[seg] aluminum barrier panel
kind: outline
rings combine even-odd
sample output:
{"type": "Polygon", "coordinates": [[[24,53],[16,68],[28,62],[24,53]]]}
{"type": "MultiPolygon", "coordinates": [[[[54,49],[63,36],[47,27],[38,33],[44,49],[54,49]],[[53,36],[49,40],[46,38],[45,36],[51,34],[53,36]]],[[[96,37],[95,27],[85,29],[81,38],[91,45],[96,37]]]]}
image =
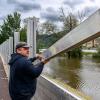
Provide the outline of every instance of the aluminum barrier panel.
{"type": "Polygon", "coordinates": [[[71,31],[69,33],[59,40],[45,51],[43,52],[43,56],[44,55],[46,59],[50,59],[61,53],[65,51],[69,51],[70,49],[75,48],[87,42],[96,38],[100,36],[100,9],[96,12],[82,23],[74,29],[71,31]]]}

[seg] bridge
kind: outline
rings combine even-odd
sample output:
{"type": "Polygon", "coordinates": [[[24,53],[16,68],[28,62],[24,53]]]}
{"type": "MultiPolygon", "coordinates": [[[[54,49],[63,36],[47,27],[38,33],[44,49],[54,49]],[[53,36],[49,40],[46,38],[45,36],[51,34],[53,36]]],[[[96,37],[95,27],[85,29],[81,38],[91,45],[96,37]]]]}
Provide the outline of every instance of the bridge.
{"type": "MultiPolygon", "coordinates": [[[[44,57],[49,60],[55,57],[61,53],[67,51],[72,50],[70,49],[75,48],[87,42],[100,36],[100,9],[97,11],[87,19],[74,29],[71,31],[66,35],[55,43],[45,51],[43,53],[44,57]]],[[[38,80],[38,84],[36,93],[33,99],[31,100],[90,100],[90,97],[86,96],[83,94],[75,90],[69,86],[68,86],[65,88],[59,85],[58,84],[56,81],[49,78],[45,76],[41,75],[38,80]]],[[[5,82],[1,77],[0,81],[2,82],[2,81],[7,84],[7,78],[9,76],[9,67],[7,64],[10,58],[10,54],[13,53],[13,47],[19,40],[19,36],[18,32],[15,32],[14,35],[14,40],[15,42],[13,46],[13,38],[11,37],[7,40],[1,45],[0,46],[0,52],[2,60],[0,63],[1,69],[3,70],[3,66],[6,72],[7,76],[5,74],[4,76],[5,82]],[[3,61],[3,64],[1,64],[2,63],[3,61]]],[[[36,53],[36,35],[37,19],[35,18],[31,19],[27,19],[25,20],[27,23],[27,43],[32,47],[30,50],[30,57],[33,57],[36,53]]],[[[3,100],[9,100],[5,98],[8,96],[8,93],[6,96],[2,96],[0,99],[3,100]]],[[[0,87],[4,89],[6,87],[0,87]]],[[[0,92],[2,90],[1,88],[0,92]]],[[[1,74],[1,70],[0,72],[1,74]]],[[[7,89],[7,86],[6,88],[7,89]]]]}

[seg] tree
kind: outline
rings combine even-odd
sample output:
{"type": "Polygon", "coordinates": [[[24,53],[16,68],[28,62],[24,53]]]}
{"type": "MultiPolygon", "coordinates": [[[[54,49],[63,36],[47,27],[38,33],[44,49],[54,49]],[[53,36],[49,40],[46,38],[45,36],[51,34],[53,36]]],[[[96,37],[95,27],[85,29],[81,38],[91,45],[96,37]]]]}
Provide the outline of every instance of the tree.
{"type": "MultiPolygon", "coordinates": [[[[63,22],[63,31],[66,31],[66,34],[76,27],[78,24],[79,23],[77,18],[76,18],[74,14],[70,13],[66,16],[66,14],[64,12],[63,8],[60,8],[61,12],[60,18],[63,22]]],[[[72,57],[80,57],[81,55],[81,47],[77,48],[76,48],[72,50],[67,52],[67,54],[69,58],[72,57]]]]}
{"type": "Polygon", "coordinates": [[[21,19],[20,18],[20,14],[16,12],[15,11],[13,15],[11,15],[11,14],[7,16],[6,23],[8,23],[8,26],[13,30],[11,31],[15,31],[19,30],[20,26],[21,19]]]}
{"type": "Polygon", "coordinates": [[[86,13],[88,13],[84,10],[82,11],[78,11],[77,13],[77,17],[79,21],[80,24],[83,20],[84,22],[85,16],[86,18],[86,13]]]}
{"type": "Polygon", "coordinates": [[[2,42],[2,35],[0,33],[0,45],[2,42]]]}
{"type": "Polygon", "coordinates": [[[3,25],[1,25],[1,37],[3,38],[2,41],[2,42],[6,40],[8,38],[10,37],[8,36],[13,36],[14,32],[14,31],[18,31],[20,29],[20,25],[21,19],[20,18],[20,14],[16,12],[12,13],[14,14],[9,14],[5,20],[4,21],[3,25]]]}
{"type": "Polygon", "coordinates": [[[66,18],[64,22],[62,23],[64,24],[63,29],[67,31],[68,32],[75,28],[78,24],[78,21],[75,16],[71,13],[66,17],[66,18]]]}
{"type": "MultiPolygon", "coordinates": [[[[91,12],[91,8],[87,7],[83,10],[82,11],[78,11],[77,13],[77,17],[79,21],[79,23],[83,22],[85,18],[86,19],[88,17],[91,12]]],[[[92,42],[92,47],[95,47],[95,39],[93,39],[92,42]]],[[[86,46],[87,48],[87,44],[86,42],[86,46]]]]}
{"type": "Polygon", "coordinates": [[[78,21],[75,15],[70,12],[69,11],[66,15],[63,8],[60,8],[60,19],[63,23],[63,30],[67,32],[67,33],[77,26],[79,22],[78,21]]]}
{"type": "Polygon", "coordinates": [[[54,23],[50,21],[45,21],[47,22],[44,22],[41,26],[40,32],[43,34],[51,34],[56,32],[57,31],[57,27],[54,23]]]}

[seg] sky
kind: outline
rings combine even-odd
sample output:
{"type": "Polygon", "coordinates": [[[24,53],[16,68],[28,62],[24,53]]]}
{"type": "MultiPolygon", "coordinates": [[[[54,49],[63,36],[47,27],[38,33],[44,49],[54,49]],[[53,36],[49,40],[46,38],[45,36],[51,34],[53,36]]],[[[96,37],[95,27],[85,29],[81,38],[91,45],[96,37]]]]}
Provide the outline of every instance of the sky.
{"type": "Polygon", "coordinates": [[[2,25],[3,21],[9,13],[10,14],[11,14],[16,11],[20,13],[21,15],[22,23],[25,18],[36,16],[35,17],[39,18],[40,23],[41,23],[47,20],[52,20],[50,21],[57,22],[58,20],[58,19],[60,12],[60,8],[63,8],[64,9],[64,13],[67,14],[69,12],[77,13],[79,10],[79,12],[84,11],[88,11],[87,16],[92,14],[93,13],[98,9],[100,8],[100,0],[0,0],[0,25],[2,25]]]}

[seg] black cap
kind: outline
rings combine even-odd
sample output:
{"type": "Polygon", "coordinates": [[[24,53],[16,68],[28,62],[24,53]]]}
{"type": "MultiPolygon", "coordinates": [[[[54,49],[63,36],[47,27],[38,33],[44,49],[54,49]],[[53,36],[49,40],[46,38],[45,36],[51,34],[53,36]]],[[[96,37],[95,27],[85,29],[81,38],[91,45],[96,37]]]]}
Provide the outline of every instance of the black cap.
{"type": "Polygon", "coordinates": [[[29,48],[29,45],[25,42],[20,42],[16,45],[16,49],[23,47],[25,48],[29,48]]]}

